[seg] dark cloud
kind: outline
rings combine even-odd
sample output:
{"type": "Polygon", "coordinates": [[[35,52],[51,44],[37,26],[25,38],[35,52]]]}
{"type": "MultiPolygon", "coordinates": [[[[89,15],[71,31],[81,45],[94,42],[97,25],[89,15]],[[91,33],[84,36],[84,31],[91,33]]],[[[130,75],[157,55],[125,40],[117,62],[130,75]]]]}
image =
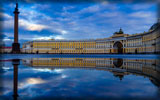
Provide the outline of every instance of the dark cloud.
{"type": "Polygon", "coordinates": [[[7,37],[5,34],[1,34],[0,39],[2,39],[6,37],[7,37]]]}
{"type": "MultiPolygon", "coordinates": [[[[117,3],[149,3],[156,2],[159,0],[19,0],[20,2],[27,3],[31,3],[36,2],[34,3],[40,2],[38,3],[43,2],[49,2],[64,3],[98,3],[102,2],[117,3]]],[[[4,1],[0,1],[1,2],[13,2],[13,0],[2,0],[4,1]]]]}

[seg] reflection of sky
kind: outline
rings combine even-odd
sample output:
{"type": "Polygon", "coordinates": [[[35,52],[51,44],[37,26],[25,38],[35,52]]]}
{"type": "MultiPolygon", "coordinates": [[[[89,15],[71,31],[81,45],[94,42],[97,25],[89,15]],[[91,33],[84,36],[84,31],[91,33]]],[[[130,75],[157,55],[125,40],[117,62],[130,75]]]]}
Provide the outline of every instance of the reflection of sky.
{"type": "MultiPolygon", "coordinates": [[[[138,97],[153,97],[157,95],[157,87],[152,84],[148,78],[144,78],[143,76],[130,75],[124,76],[124,78],[120,81],[119,77],[114,77],[113,73],[101,70],[97,70],[93,69],[92,70],[86,69],[77,69],[73,68],[67,69],[52,69],[52,70],[45,68],[37,68],[26,66],[22,65],[19,65],[19,74],[18,72],[19,77],[18,84],[19,88],[18,92],[20,96],[21,99],[34,99],[43,98],[48,97],[46,98],[61,97],[107,97],[107,98],[111,97],[118,98],[123,97],[127,98],[138,97]]],[[[9,98],[10,96],[12,99],[13,89],[13,68],[10,62],[7,62],[5,67],[3,67],[4,71],[2,76],[3,78],[3,85],[4,91],[3,89],[2,95],[9,98]]]]}

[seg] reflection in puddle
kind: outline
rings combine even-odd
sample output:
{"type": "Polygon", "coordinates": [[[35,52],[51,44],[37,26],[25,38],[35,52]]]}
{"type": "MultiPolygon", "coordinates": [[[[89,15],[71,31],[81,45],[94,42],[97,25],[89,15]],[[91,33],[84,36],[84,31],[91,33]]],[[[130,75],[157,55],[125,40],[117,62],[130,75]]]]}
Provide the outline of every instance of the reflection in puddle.
{"type": "MultiPolygon", "coordinates": [[[[39,99],[43,97],[55,98],[60,97],[64,98],[68,97],[79,98],[79,97],[86,98],[90,97],[119,98],[134,98],[137,96],[141,98],[150,95],[149,98],[159,98],[160,92],[159,94],[160,82],[160,63],[158,59],[132,59],[110,58],[34,58],[30,59],[22,59],[22,65],[20,63],[21,60],[17,59],[12,59],[13,72],[14,70],[13,77],[14,75],[13,84],[13,96],[14,100],[17,100],[19,94],[19,98],[25,98],[34,100],[38,98],[39,99]],[[146,77],[150,80],[142,79],[141,76],[146,77]],[[156,87],[155,89],[150,83],[154,84],[156,87]],[[117,78],[122,81],[116,81],[117,78]],[[115,80],[112,76],[116,77],[115,80]],[[148,92],[152,90],[152,93],[148,92]],[[23,64],[23,67],[19,67],[22,66],[23,64]]],[[[7,92],[10,93],[12,92],[7,92]]]]}
{"type": "Polygon", "coordinates": [[[42,68],[54,69],[55,68],[82,68],[89,69],[106,70],[112,72],[115,76],[119,76],[121,78],[124,76],[122,75],[133,74],[140,75],[149,77],[151,81],[152,80],[155,79],[160,80],[160,67],[160,63],[158,59],[130,59],[112,58],[33,58],[31,59],[27,59],[23,60],[23,64],[31,67],[43,69],[42,68]]]}
{"type": "Polygon", "coordinates": [[[12,62],[14,68],[14,72],[13,77],[14,75],[13,83],[13,87],[14,85],[13,90],[14,91],[13,94],[14,92],[13,96],[14,100],[17,100],[18,94],[18,65],[20,64],[20,60],[18,59],[13,59],[12,62]]]}
{"type": "Polygon", "coordinates": [[[46,82],[40,78],[29,78],[28,80],[27,78],[27,83],[30,84],[41,84],[46,82]]]}

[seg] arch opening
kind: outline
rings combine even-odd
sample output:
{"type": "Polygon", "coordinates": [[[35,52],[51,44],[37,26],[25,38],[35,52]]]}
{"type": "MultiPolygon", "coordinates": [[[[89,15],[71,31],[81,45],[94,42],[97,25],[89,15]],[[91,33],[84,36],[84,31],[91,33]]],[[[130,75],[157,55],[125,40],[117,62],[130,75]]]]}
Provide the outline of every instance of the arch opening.
{"type": "Polygon", "coordinates": [[[121,42],[117,41],[118,42],[115,42],[113,46],[114,50],[114,53],[122,54],[123,52],[123,44],[121,42]]]}

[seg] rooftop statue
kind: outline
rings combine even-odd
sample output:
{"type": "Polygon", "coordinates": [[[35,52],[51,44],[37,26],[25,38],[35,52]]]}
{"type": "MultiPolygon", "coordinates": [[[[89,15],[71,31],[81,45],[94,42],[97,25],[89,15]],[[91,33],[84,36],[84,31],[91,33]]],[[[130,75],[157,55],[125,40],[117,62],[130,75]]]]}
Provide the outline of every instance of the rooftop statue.
{"type": "Polygon", "coordinates": [[[123,30],[120,28],[119,32],[115,32],[114,34],[124,34],[123,30]]]}

